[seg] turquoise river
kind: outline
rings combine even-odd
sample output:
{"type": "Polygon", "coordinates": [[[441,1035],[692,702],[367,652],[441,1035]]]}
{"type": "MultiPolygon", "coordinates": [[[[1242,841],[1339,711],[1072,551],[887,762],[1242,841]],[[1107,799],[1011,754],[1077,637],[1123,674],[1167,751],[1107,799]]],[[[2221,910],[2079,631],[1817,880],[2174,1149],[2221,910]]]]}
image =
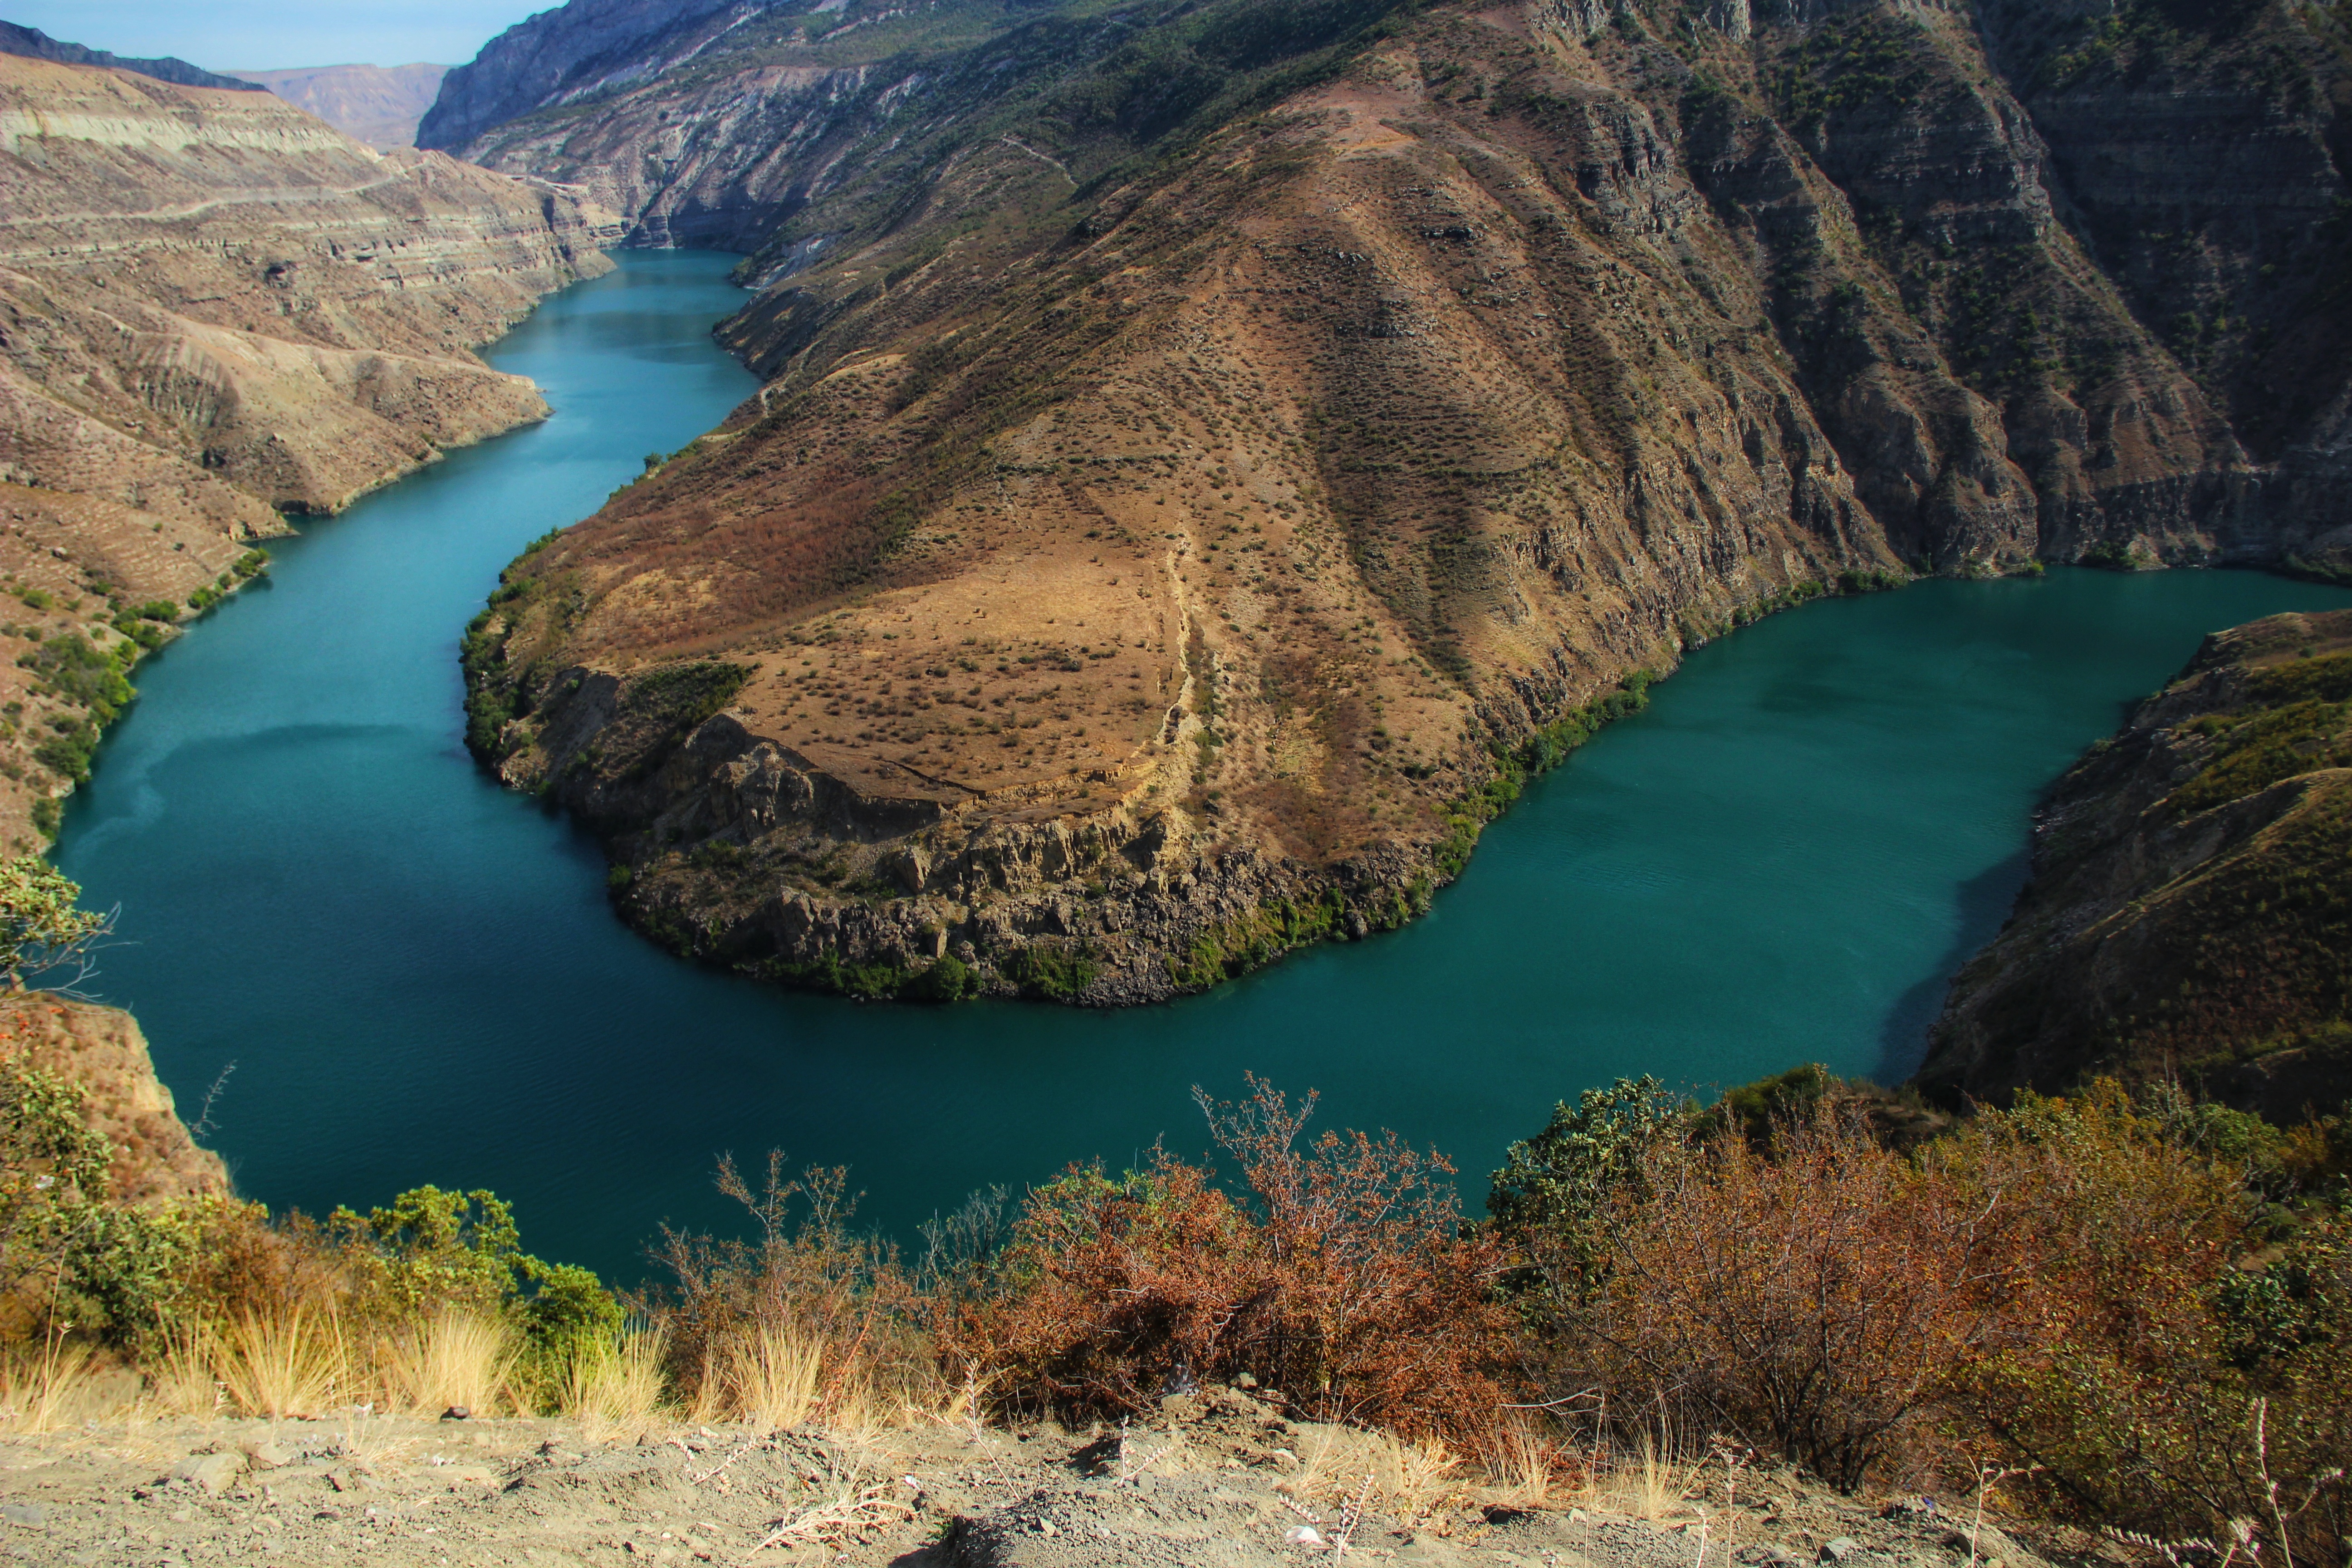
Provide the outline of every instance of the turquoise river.
{"type": "Polygon", "coordinates": [[[2352,594],[2247,573],[2053,574],[2038,581],[1945,582],[1804,607],[1696,651],[1651,705],[1530,789],[1426,919],[1398,933],[1316,950],[1182,1005],[1108,1014],[992,1004],[946,1010],[864,1005],[778,991],[669,959],[611,917],[595,845],[475,769],[462,747],[457,639],[506,564],[531,537],[586,515],[652,451],[673,449],[719,421],[754,384],[708,337],[709,324],[740,301],[719,255],[628,252],[618,273],[557,296],[488,354],[545,388],[554,418],[456,455],[279,546],[273,580],[224,605],[138,676],[142,692],[67,814],[59,859],[121,923],[93,990],[136,1010],[191,1121],[217,1080],[207,1131],[248,1195],[309,1209],[376,1203],[414,1184],[488,1187],[515,1202],[531,1249],[632,1278],[658,1224],[730,1225],[709,1176],[720,1152],[850,1166],[868,1217],[898,1232],[984,1184],[1032,1182],[1076,1159],[1129,1163],[1156,1139],[1201,1143],[1190,1086],[1238,1093],[1245,1068],[1322,1096],[1330,1123],[1392,1127],[1453,1154],[1471,1186],[1558,1099],[1616,1075],[1649,1071],[1693,1088],[1738,1082],[1805,1060],[1899,1079],[1910,1068],[1951,968],[1996,928],[2019,882],[2035,794],[2214,629],[2276,610],[2352,605],[2352,594]]]}

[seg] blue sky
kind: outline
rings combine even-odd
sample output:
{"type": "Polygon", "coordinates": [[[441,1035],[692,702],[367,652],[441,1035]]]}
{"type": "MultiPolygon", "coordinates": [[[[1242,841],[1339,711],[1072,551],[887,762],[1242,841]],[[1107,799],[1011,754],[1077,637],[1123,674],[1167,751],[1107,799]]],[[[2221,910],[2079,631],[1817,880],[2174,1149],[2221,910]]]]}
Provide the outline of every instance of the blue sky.
{"type": "Polygon", "coordinates": [[[56,37],[130,57],[177,56],[213,70],[267,69],[346,63],[401,64],[422,61],[456,65],[470,59],[488,38],[536,11],[551,8],[562,0],[0,0],[0,18],[39,29],[56,37]]]}

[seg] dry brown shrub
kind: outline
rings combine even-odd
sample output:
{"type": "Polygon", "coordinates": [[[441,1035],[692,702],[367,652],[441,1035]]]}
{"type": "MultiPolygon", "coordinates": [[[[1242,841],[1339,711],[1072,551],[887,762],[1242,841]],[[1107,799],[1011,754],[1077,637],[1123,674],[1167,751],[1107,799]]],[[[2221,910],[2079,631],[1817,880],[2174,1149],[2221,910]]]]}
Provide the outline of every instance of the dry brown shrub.
{"type": "Polygon", "coordinates": [[[2352,1459],[2352,1395],[2343,1373],[2352,1337],[2352,1221],[2336,1203],[2312,1205],[2277,1245],[2241,1160],[2194,1136],[2110,1081],[2062,1100],[2025,1096],[2012,1111],[1982,1113],[1962,1134],[1927,1152],[1940,1176],[1974,1200],[1996,1193],[2011,1207],[2008,1306],[2021,1331],[1960,1369],[1953,1396],[1955,1419],[2001,1462],[2032,1472],[2020,1483],[2045,1511],[2163,1537],[2227,1537],[2235,1521],[2304,1560],[2340,1561],[2352,1536],[2352,1501],[2340,1477],[2352,1459]]]}
{"type": "Polygon", "coordinates": [[[1670,1141],[1647,1156],[1641,1190],[1620,1194],[1611,1221],[1607,1277],[1588,1304],[1569,1314],[1583,1341],[1562,1348],[1624,1406],[1690,1409],[1693,1430],[1722,1429],[1785,1453],[1837,1486],[1852,1489],[1937,1406],[1961,1365],[1996,1347],[2011,1324],[2001,1308],[2011,1257],[2003,1246],[2014,1208],[1997,1191],[1987,1203],[1966,1202],[1958,1186],[1883,1148],[1854,1109],[1826,1102],[1777,1127],[1768,1152],[1739,1132],[1725,1132],[1696,1148],[1670,1141]]]}
{"type": "Polygon", "coordinates": [[[1316,1418],[1381,1426],[1409,1436],[1441,1436],[1483,1453],[1493,1449],[1513,1358],[1514,1317],[1493,1291],[1503,1263],[1499,1244],[1485,1231],[1465,1234],[1447,1163],[1415,1152],[1392,1134],[1328,1133],[1300,1147],[1314,1095],[1293,1110],[1282,1094],[1253,1078],[1253,1098],[1236,1106],[1200,1098],[1218,1145],[1237,1163],[1253,1204],[1237,1203],[1205,1169],[1157,1150],[1150,1169],[1118,1178],[1078,1168],[1029,1195],[999,1262],[995,1292],[966,1305],[945,1332],[947,1351],[981,1370],[1000,1399],[1014,1407],[1076,1415],[1136,1412],[1192,1382],[1233,1382],[1247,1374],[1316,1418]]]}
{"type": "Polygon", "coordinates": [[[211,1199],[188,1212],[189,1237],[174,1283],[173,1315],[218,1321],[272,1319],[300,1312],[331,1312],[340,1309],[352,1290],[347,1246],[306,1215],[293,1214],[275,1222],[261,1205],[211,1199]]]}
{"type": "Polygon", "coordinates": [[[939,1390],[926,1308],[892,1247],[850,1227],[856,1203],[842,1168],[811,1170],[787,1178],[781,1153],[771,1153],[762,1186],[755,1192],[730,1159],[721,1162],[718,1184],[759,1221],[760,1237],[750,1241],[665,1230],[655,1253],[671,1282],[645,1305],[663,1335],[665,1368],[670,1386],[688,1410],[763,1423],[862,1421],[936,1402],[939,1390]]]}

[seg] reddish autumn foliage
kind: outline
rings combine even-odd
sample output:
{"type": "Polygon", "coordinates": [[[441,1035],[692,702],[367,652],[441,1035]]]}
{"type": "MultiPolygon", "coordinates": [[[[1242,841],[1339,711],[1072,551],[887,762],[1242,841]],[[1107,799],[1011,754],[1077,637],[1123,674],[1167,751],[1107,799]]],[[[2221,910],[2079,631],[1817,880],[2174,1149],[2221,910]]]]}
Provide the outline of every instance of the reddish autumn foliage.
{"type": "Polygon", "coordinates": [[[1307,1414],[1483,1445],[1494,1429],[1514,1359],[1515,1316],[1494,1292],[1505,1256],[1491,1235],[1465,1232],[1447,1163],[1415,1152],[1392,1134],[1327,1133],[1301,1143],[1315,1096],[1293,1109],[1283,1094],[1253,1079],[1253,1098],[1237,1105],[1201,1100],[1219,1147],[1238,1164],[1248,1200],[1228,1196],[1208,1170],[1159,1151],[1150,1169],[1117,1178],[1078,1168],[1029,1195],[999,1262],[996,1289],[963,1310],[952,1332],[952,1352],[983,1371],[1003,1400],[1066,1415],[1134,1412],[1188,1383],[1232,1382],[1247,1374],[1307,1414]]]}

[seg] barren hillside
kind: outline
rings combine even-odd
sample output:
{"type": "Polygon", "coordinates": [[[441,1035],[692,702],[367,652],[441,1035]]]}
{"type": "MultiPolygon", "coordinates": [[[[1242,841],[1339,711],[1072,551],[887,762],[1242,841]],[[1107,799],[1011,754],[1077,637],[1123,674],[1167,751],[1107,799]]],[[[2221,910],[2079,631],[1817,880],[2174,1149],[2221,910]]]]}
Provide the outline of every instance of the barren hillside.
{"type": "Polygon", "coordinates": [[[381,152],[414,147],[418,122],[434,102],[447,68],[420,63],[387,68],[365,64],[241,72],[241,77],[300,107],[381,152]]]}

